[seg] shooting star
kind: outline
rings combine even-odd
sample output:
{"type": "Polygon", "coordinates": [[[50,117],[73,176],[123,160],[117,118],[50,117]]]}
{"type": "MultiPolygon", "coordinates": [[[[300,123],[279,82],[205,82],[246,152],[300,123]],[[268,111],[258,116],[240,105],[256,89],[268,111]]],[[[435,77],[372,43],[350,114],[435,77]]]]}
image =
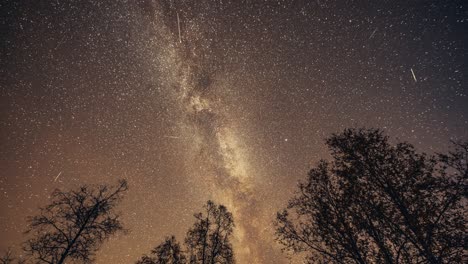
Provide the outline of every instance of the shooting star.
{"type": "Polygon", "coordinates": [[[416,83],[417,81],[417,79],[414,72],[412,68],[410,68],[413,78],[415,81],[416,83]]]}
{"type": "Polygon", "coordinates": [[[54,50],[57,50],[59,47],[60,46],[65,42],[65,39],[66,35],[63,35],[59,41],[58,41],[56,46],[55,46],[54,50]]]}
{"type": "Polygon", "coordinates": [[[169,136],[165,135],[164,137],[167,138],[175,139],[179,139],[181,137],[175,136],[169,136]]]}
{"type": "Polygon", "coordinates": [[[54,182],[56,182],[56,181],[62,173],[61,170],[58,175],[55,177],[54,182]]]}
{"type": "Polygon", "coordinates": [[[378,28],[376,28],[372,33],[369,38],[370,39],[373,37],[376,32],[378,28]]]}
{"type": "Polygon", "coordinates": [[[180,22],[179,15],[177,11],[177,18],[178,30],[179,40],[180,44],[182,42],[181,39],[181,35],[180,22]]]}

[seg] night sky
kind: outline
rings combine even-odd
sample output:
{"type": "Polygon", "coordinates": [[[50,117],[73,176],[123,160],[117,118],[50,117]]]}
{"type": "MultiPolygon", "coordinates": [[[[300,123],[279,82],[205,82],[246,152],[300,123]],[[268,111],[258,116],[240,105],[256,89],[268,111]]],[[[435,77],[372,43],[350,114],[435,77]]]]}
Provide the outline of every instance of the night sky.
{"type": "Polygon", "coordinates": [[[208,198],[225,205],[234,213],[236,227],[233,243],[238,263],[289,263],[274,240],[272,222],[277,211],[284,207],[294,191],[297,183],[319,159],[329,157],[324,142],[325,137],[349,127],[380,127],[393,139],[409,141],[419,150],[431,153],[446,150],[450,140],[468,139],[468,3],[464,1],[283,1],[199,0],[195,1],[143,0],[81,1],[57,0],[53,1],[6,1],[1,3],[0,112],[0,251],[11,246],[18,254],[21,242],[25,240],[26,217],[38,213],[37,207],[47,204],[50,193],[56,188],[68,190],[83,184],[114,183],[121,178],[128,179],[130,188],[119,209],[129,233],[112,237],[97,254],[97,264],[132,263],[172,233],[182,242],[186,232],[194,222],[193,213],[200,211],[208,198]]]}

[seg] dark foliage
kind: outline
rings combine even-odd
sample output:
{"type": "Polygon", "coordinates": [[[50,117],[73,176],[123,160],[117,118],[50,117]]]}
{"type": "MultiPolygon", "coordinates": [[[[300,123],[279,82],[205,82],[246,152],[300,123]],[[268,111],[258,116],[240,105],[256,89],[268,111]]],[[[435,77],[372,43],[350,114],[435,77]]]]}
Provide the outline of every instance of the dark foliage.
{"type": "Polygon", "coordinates": [[[135,263],[138,264],[183,264],[187,263],[185,256],[181,249],[180,244],[176,240],[174,236],[170,237],[171,238],[166,238],[164,242],[158,246],[154,248],[151,252],[151,256],[143,256],[140,260],[135,263]]]}
{"type": "Polygon", "coordinates": [[[468,143],[457,143],[454,150],[446,154],[431,156],[416,153],[413,147],[407,143],[390,144],[387,137],[378,130],[358,130],[348,129],[342,133],[333,135],[326,141],[333,158],[332,162],[322,161],[310,171],[306,182],[300,183],[298,192],[290,201],[288,207],[277,215],[276,224],[277,239],[288,250],[295,252],[306,252],[310,263],[462,263],[467,248],[466,219],[464,208],[466,204],[468,169],[467,163],[468,153],[468,143]]]}

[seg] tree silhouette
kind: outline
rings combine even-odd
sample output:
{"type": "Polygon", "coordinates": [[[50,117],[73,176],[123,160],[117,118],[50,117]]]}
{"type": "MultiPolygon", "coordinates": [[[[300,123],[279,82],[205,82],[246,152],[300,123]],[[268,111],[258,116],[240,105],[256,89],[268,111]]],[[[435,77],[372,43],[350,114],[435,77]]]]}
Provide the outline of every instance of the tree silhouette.
{"type": "Polygon", "coordinates": [[[416,153],[413,147],[407,143],[390,144],[387,137],[379,130],[358,130],[348,129],[340,134],[333,134],[326,142],[333,158],[332,162],[322,161],[309,172],[307,181],[300,183],[298,192],[289,202],[288,207],[278,214],[275,222],[278,241],[288,250],[294,252],[306,252],[309,263],[462,263],[467,243],[465,206],[467,197],[468,159],[468,143],[456,144],[454,151],[434,156],[416,153]]]}
{"type": "Polygon", "coordinates": [[[9,248],[0,258],[0,264],[13,264],[13,263],[15,259],[13,256],[13,254],[11,250],[9,248]]]}
{"type": "Polygon", "coordinates": [[[234,258],[230,237],[232,235],[234,224],[233,218],[231,213],[227,211],[226,207],[222,205],[215,205],[212,201],[208,201],[206,205],[204,206],[205,212],[195,214],[196,221],[192,228],[187,233],[185,241],[188,249],[189,259],[190,263],[197,264],[213,264],[217,263],[222,264],[227,264],[234,263],[234,258]]]}
{"type": "Polygon", "coordinates": [[[12,252],[11,249],[8,249],[0,258],[0,264],[11,264],[15,263],[18,264],[22,264],[26,263],[26,260],[20,257],[21,258],[16,258],[14,257],[12,252]]]}
{"type": "Polygon", "coordinates": [[[217,205],[211,201],[207,201],[207,203],[204,207],[205,212],[195,213],[196,221],[191,229],[187,233],[185,243],[187,249],[183,251],[174,236],[165,239],[163,243],[153,249],[150,256],[144,255],[136,264],[183,264],[187,263],[192,264],[231,264],[235,263],[234,256],[230,239],[234,226],[233,216],[224,205],[217,205]]]}
{"type": "Polygon", "coordinates": [[[163,243],[154,248],[151,252],[153,256],[143,256],[140,260],[135,263],[137,264],[186,264],[186,258],[181,249],[180,244],[176,240],[174,236],[170,236],[172,237],[167,237],[163,243]]]}
{"type": "Polygon", "coordinates": [[[119,214],[115,213],[115,207],[121,200],[124,192],[128,189],[127,182],[121,179],[117,186],[111,186],[103,185],[95,187],[83,186],[75,191],[63,192],[65,191],[55,190],[52,195],[52,202],[47,206],[40,209],[40,215],[29,218],[29,229],[27,233],[33,234],[33,238],[30,239],[25,243],[24,250],[37,259],[36,263],[62,264],[67,260],[72,260],[88,263],[92,261],[94,256],[94,252],[98,249],[102,242],[118,231],[124,230],[120,221],[119,214]]]}

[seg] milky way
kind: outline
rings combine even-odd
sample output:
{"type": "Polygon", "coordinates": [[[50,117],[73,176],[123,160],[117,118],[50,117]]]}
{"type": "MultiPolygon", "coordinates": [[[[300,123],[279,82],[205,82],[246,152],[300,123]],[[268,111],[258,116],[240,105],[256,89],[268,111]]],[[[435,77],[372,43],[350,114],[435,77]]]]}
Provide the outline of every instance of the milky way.
{"type": "MultiPolygon", "coordinates": [[[[242,263],[262,263],[267,261],[263,256],[265,251],[268,247],[256,246],[261,244],[268,245],[269,241],[261,241],[265,238],[259,235],[260,229],[256,210],[262,209],[257,207],[252,181],[253,171],[250,170],[248,160],[248,149],[242,147],[236,135],[240,132],[236,130],[232,123],[235,118],[223,104],[225,100],[220,92],[227,89],[234,89],[216,81],[217,77],[226,73],[222,71],[214,71],[210,66],[211,62],[203,57],[203,53],[211,48],[212,43],[197,27],[205,22],[199,21],[196,17],[191,21],[185,23],[185,33],[181,34],[180,17],[174,4],[170,3],[169,8],[165,13],[155,12],[154,21],[158,21],[155,25],[156,39],[168,35],[173,36],[168,43],[158,43],[158,48],[165,48],[163,59],[169,74],[163,78],[170,81],[165,88],[166,92],[174,93],[178,106],[182,112],[181,122],[183,126],[180,132],[184,136],[168,136],[174,139],[190,138],[189,146],[191,155],[185,158],[193,164],[197,164],[201,170],[195,169],[192,177],[197,177],[198,181],[210,182],[210,186],[205,186],[212,199],[227,206],[234,214],[237,228],[235,234],[235,245],[237,253],[237,259],[242,263]],[[177,17],[177,33],[171,31],[162,21],[169,21],[175,12],[177,17]],[[193,45],[194,40],[200,40],[204,43],[197,43],[206,49],[200,51],[197,46],[193,45]],[[175,40],[174,35],[179,37],[179,43],[175,40]],[[255,244],[248,240],[255,239],[255,244]]],[[[160,5],[151,6],[151,10],[162,10],[160,5]]],[[[218,67],[222,63],[216,62],[218,67]]],[[[263,222],[264,226],[269,222],[263,222]]]]}
{"type": "Polygon", "coordinates": [[[21,242],[25,240],[26,216],[36,214],[38,207],[46,204],[54,188],[71,189],[83,184],[114,183],[121,178],[128,178],[130,189],[120,208],[128,234],[121,234],[106,242],[97,255],[97,263],[132,263],[172,233],[180,242],[194,221],[193,213],[200,211],[208,198],[225,205],[233,212],[236,225],[233,242],[238,263],[290,263],[274,240],[272,224],[276,211],[285,206],[297,183],[319,159],[328,157],[323,141],[326,136],[348,127],[379,127],[392,137],[411,142],[421,151],[433,152],[445,150],[449,141],[468,137],[467,63],[468,9],[464,1],[407,1],[403,3],[392,1],[290,1],[178,1],[174,0],[110,1],[60,1],[46,3],[10,1],[0,4],[2,32],[1,66],[0,227],[0,251],[11,247],[19,255],[21,242]]]}

